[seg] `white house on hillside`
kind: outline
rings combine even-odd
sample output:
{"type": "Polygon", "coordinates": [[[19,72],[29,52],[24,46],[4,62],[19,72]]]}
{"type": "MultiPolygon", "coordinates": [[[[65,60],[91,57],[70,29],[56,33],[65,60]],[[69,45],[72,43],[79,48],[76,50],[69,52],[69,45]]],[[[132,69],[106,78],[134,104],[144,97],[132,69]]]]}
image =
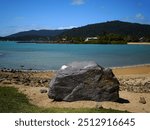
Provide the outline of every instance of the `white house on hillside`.
{"type": "Polygon", "coordinates": [[[97,40],[99,38],[95,37],[87,37],[85,40],[85,42],[92,40],[97,40]]]}

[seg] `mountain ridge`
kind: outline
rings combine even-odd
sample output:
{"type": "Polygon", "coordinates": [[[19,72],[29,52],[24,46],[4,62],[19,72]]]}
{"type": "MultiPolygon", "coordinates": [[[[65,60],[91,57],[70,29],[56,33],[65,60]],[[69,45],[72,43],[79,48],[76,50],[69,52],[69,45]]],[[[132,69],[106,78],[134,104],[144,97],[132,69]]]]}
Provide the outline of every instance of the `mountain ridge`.
{"type": "Polygon", "coordinates": [[[149,35],[150,33],[150,25],[136,23],[124,22],[116,20],[114,21],[110,21],[101,23],[91,24],[77,28],[76,28],[69,30],[65,31],[64,34],[65,35],[67,35],[72,34],[69,36],[81,36],[81,35],[86,37],[89,36],[93,36],[98,35],[102,33],[112,33],[125,35],[137,35],[137,34],[142,36],[143,35],[149,35]],[[136,34],[135,33],[136,31],[136,34]]]}
{"type": "Polygon", "coordinates": [[[7,37],[12,37],[25,36],[29,35],[40,36],[54,36],[58,35],[63,32],[67,30],[68,29],[60,30],[56,30],[58,29],[54,30],[42,29],[40,30],[34,30],[24,31],[13,34],[6,36],[7,37]]]}
{"type": "Polygon", "coordinates": [[[115,20],[113,21],[109,21],[100,23],[90,24],[83,26],[70,29],[50,30],[43,29],[41,30],[32,30],[21,32],[16,33],[5,37],[0,38],[0,39],[5,38],[3,39],[22,41],[28,41],[32,40],[39,41],[37,40],[46,41],[50,41],[48,40],[55,41],[60,41],[65,38],[65,40],[70,41],[78,41],[78,39],[80,39],[79,41],[85,41],[83,40],[87,37],[105,36],[106,35],[113,34],[118,35],[127,39],[131,39],[129,40],[131,41],[136,41],[142,37],[146,38],[147,41],[150,41],[150,25],[148,24],[133,23],[120,21],[119,20],[115,20]],[[126,37],[130,37],[131,38],[126,38],[126,37]]]}

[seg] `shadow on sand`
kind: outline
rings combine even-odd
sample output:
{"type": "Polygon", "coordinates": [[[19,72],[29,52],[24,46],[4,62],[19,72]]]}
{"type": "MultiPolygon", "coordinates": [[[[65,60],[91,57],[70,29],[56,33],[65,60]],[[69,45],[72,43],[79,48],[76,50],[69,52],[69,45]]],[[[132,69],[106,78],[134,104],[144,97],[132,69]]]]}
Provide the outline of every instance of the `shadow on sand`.
{"type": "Polygon", "coordinates": [[[122,103],[130,103],[129,100],[121,98],[119,98],[116,102],[124,104],[122,103]]]}

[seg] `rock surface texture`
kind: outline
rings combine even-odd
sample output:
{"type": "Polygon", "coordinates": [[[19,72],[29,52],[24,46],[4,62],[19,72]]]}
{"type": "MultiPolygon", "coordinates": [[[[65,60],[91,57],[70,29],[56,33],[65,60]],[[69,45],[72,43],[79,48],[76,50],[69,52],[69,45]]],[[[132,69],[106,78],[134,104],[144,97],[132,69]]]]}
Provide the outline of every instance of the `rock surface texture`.
{"type": "Polygon", "coordinates": [[[72,63],[67,65],[63,65],[60,70],[59,69],[55,77],[51,80],[48,94],[49,98],[53,99],[57,101],[76,101],[83,100],[102,101],[117,101],[119,98],[119,83],[117,79],[112,72],[112,70],[107,68],[107,69],[104,68],[100,66],[94,62],[74,62],[72,63]]]}

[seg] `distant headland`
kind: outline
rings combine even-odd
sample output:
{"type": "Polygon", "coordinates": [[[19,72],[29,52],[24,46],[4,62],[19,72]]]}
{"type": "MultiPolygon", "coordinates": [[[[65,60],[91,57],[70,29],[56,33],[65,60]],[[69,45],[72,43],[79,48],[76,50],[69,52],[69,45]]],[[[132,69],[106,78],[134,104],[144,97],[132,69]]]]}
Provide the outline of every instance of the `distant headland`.
{"type": "Polygon", "coordinates": [[[33,30],[21,32],[16,33],[8,36],[2,37],[0,37],[1,42],[2,41],[17,41],[20,43],[46,43],[82,43],[103,44],[126,44],[130,42],[142,42],[149,43],[150,41],[150,25],[135,23],[126,22],[118,21],[109,21],[107,22],[101,23],[91,24],[84,26],[70,29],[54,30],[33,30]]]}

